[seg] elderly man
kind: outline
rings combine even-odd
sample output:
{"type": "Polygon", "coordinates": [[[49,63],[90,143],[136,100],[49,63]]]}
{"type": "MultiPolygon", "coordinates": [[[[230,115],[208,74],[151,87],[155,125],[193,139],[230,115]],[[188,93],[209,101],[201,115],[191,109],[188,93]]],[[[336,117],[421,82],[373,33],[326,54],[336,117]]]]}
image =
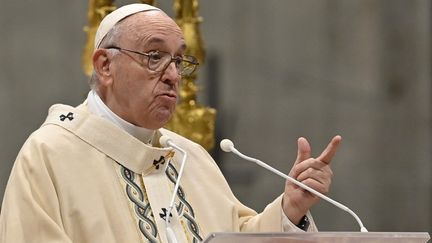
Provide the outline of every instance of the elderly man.
{"type": "MultiPolygon", "coordinates": [[[[163,242],[172,241],[172,236],[179,242],[199,242],[210,233],[223,231],[236,232],[317,231],[308,209],[318,202],[318,198],[290,183],[286,183],[284,193],[267,206],[263,212],[259,214],[243,205],[236,199],[216,164],[202,147],[174,133],[162,128],[168,121],[175,109],[179,84],[181,76],[192,74],[197,64],[195,58],[184,55],[186,47],[182,33],[176,23],[160,10],[146,4],[132,4],[120,8],[107,16],[102,22],[96,35],[93,59],[94,73],[91,79],[91,90],[86,101],[77,107],[56,104],[50,108],[48,117],[42,126],[29,137],[20,152],[14,165],[5,194],[0,222],[0,242],[163,242]],[[162,148],[159,143],[160,135],[167,135],[189,154],[175,202],[175,209],[171,211],[168,228],[166,219],[170,202],[179,173],[182,156],[171,148],[162,148]]],[[[298,156],[290,172],[291,176],[322,193],[326,193],[330,187],[332,173],[329,164],[342,138],[336,136],[318,158],[311,158],[309,143],[303,138],[298,139],[298,156]]]]}

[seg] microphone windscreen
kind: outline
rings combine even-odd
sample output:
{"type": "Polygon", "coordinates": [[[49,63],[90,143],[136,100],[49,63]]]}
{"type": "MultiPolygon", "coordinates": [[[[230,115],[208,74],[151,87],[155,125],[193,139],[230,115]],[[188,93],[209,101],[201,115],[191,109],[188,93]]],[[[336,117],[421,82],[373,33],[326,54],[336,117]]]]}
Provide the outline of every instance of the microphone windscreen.
{"type": "Polygon", "coordinates": [[[233,147],[234,147],[234,145],[232,141],[228,139],[224,139],[220,142],[220,146],[221,148],[224,152],[231,152],[233,147]]]}
{"type": "Polygon", "coordinates": [[[171,139],[167,136],[166,135],[162,135],[159,140],[159,142],[161,145],[161,146],[165,147],[169,147],[168,143],[171,139]]]}

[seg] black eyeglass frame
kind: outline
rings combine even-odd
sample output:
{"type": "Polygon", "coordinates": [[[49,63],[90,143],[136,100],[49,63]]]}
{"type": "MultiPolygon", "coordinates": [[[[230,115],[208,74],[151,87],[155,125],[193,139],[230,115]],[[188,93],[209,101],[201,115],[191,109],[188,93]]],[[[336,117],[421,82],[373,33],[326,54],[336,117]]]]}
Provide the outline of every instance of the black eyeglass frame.
{"type": "Polygon", "coordinates": [[[170,54],[170,53],[162,51],[157,50],[153,52],[161,53],[170,55],[171,60],[160,70],[155,70],[154,68],[150,68],[150,62],[151,54],[119,47],[117,46],[110,46],[108,47],[103,48],[106,49],[115,49],[120,51],[124,51],[133,53],[147,57],[147,67],[149,70],[162,72],[166,70],[170,63],[174,61],[178,72],[182,77],[187,77],[191,75],[196,69],[196,68],[199,64],[199,63],[196,58],[196,57],[189,55],[184,55],[181,57],[175,57],[170,54]],[[178,61],[183,62],[185,62],[191,65],[186,66],[189,68],[185,68],[185,66],[176,64],[178,61]],[[191,59],[189,60],[185,59],[184,57],[191,59]]]}

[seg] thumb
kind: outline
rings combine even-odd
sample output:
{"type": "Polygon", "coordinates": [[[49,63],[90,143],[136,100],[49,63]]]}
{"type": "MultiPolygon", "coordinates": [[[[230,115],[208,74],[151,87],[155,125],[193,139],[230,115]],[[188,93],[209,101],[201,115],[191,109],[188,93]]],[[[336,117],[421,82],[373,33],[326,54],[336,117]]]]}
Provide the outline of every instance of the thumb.
{"type": "Polygon", "coordinates": [[[300,137],[297,142],[298,144],[298,151],[296,160],[294,164],[297,164],[304,160],[309,159],[311,156],[311,148],[308,142],[304,137],[300,137]]]}

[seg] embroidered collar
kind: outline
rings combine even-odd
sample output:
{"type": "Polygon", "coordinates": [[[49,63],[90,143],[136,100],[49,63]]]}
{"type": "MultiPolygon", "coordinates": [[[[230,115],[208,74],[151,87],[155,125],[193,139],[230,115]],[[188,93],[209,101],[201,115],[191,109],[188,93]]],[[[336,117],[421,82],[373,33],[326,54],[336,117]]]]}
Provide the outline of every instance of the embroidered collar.
{"type": "Polygon", "coordinates": [[[69,106],[56,104],[50,107],[48,116],[42,126],[57,125],[69,131],[90,145],[130,170],[143,175],[151,173],[164,173],[168,164],[167,162],[174,156],[174,152],[172,148],[160,148],[159,139],[165,131],[163,128],[156,130],[153,141],[151,145],[143,143],[136,138],[106,119],[90,113],[87,100],[76,108],[69,106]]]}

